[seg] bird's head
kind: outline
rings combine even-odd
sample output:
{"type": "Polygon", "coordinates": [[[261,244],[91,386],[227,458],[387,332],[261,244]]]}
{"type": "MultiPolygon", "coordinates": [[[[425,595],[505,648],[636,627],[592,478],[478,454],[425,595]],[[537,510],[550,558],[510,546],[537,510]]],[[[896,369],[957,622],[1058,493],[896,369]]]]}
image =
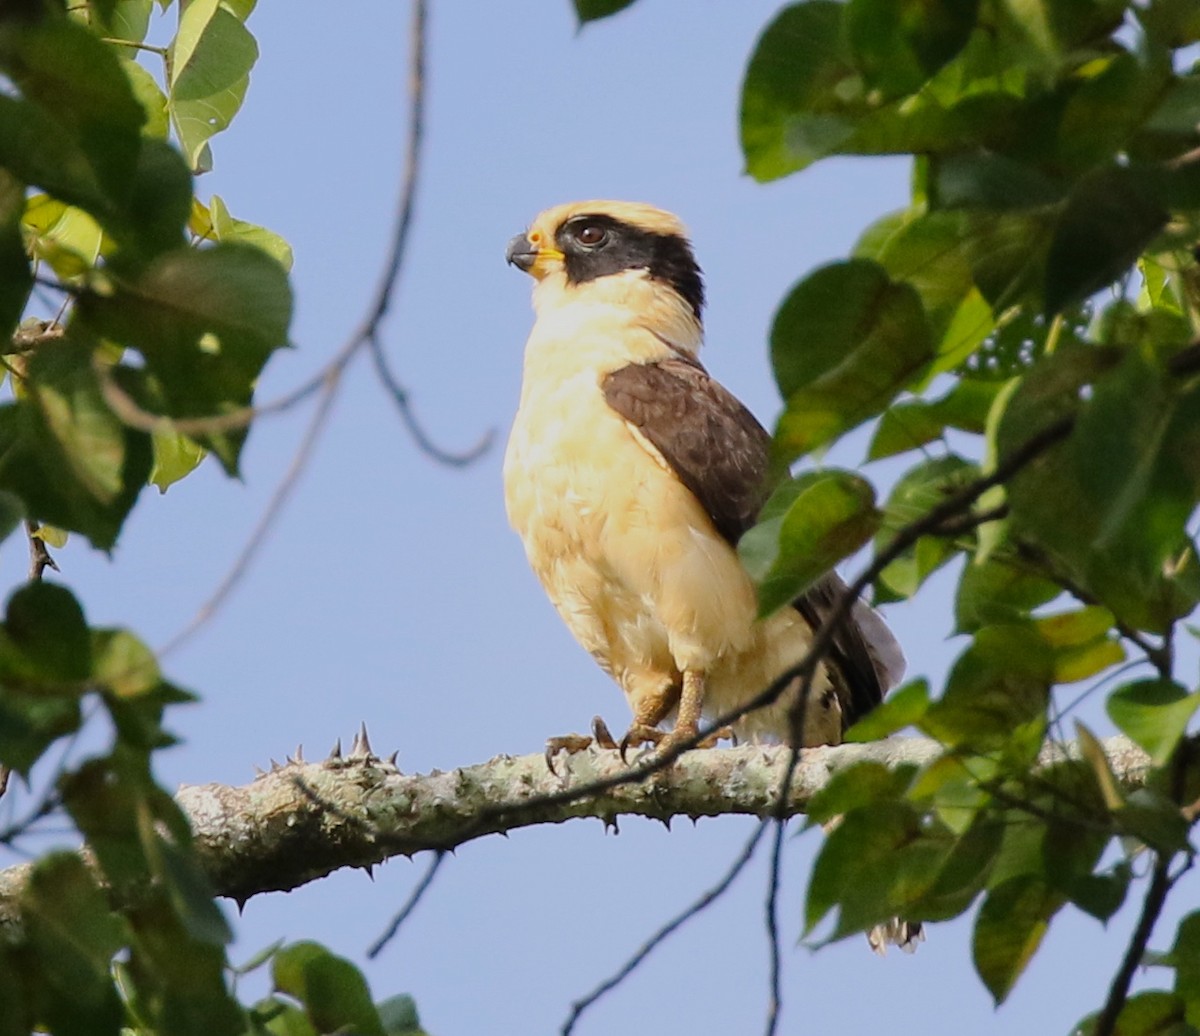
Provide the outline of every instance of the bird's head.
{"type": "Polygon", "coordinates": [[[602,297],[618,298],[629,293],[636,285],[648,285],[658,292],[674,294],[699,325],[704,299],[703,278],[682,224],[674,215],[645,204],[611,201],[586,201],[556,206],[538,215],[526,232],[511,239],[506,252],[507,261],[537,279],[540,289],[551,289],[558,303],[577,297],[595,301],[602,297]]]}

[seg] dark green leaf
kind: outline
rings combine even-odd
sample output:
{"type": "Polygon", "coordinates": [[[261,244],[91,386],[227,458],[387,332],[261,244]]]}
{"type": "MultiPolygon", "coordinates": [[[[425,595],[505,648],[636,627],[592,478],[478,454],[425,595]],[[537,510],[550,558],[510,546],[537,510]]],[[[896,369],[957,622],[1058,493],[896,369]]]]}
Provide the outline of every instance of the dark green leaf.
{"type": "Polygon", "coordinates": [[[22,915],[29,939],[38,959],[37,973],[44,994],[40,1001],[50,1030],[62,1036],[119,1036],[124,1014],[110,971],[111,958],[125,943],[127,934],[78,854],[60,853],[45,857],[34,869],[21,898],[22,915]]]}
{"type": "Polygon", "coordinates": [[[1116,812],[1116,819],[1124,831],[1161,853],[1191,852],[1188,840],[1189,824],[1181,814],[1178,805],[1165,795],[1150,788],[1137,788],[1127,796],[1124,805],[1116,812]]]}
{"type": "Polygon", "coordinates": [[[950,745],[968,745],[980,751],[998,750],[1022,755],[1040,746],[1049,692],[1054,673],[1052,652],[1035,630],[1022,624],[981,627],[975,634],[971,646],[954,662],[943,698],[931,705],[920,724],[923,730],[950,745]]]}
{"type": "Polygon", "coordinates": [[[953,840],[945,832],[921,823],[918,814],[904,802],[879,802],[846,814],[828,836],[815,863],[807,895],[805,930],[810,933],[832,908],[838,907],[838,918],[831,938],[838,939],[904,913],[905,906],[918,902],[933,885],[940,868],[953,846],[953,840]]]}
{"type": "Polygon", "coordinates": [[[891,691],[883,703],[853,724],[844,736],[844,742],[867,742],[879,740],[919,722],[929,705],[929,685],[927,680],[921,678],[912,681],[895,690],[891,691]]]}
{"type": "MultiPolygon", "coordinates": [[[[961,458],[951,454],[920,462],[904,474],[895,485],[884,508],[884,524],[875,541],[877,552],[887,548],[898,531],[921,518],[978,475],[977,467],[961,458]]],[[[896,599],[912,597],[928,577],[956,553],[956,544],[942,537],[926,536],[920,538],[915,545],[885,567],[878,578],[896,599]]]]}
{"type": "Polygon", "coordinates": [[[874,505],[874,492],[869,483],[852,473],[830,469],[806,474],[777,490],[773,498],[788,497],[791,502],[785,514],[769,519],[748,531],[739,542],[739,555],[758,588],[760,615],[767,615],[794,600],[838,562],[865,544],[879,526],[880,516],[874,505]]]}
{"type": "Polygon", "coordinates": [[[941,436],[947,427],[982,434],[985,428],[987,415],[1000,389],[1000,382],[962,379],[942,397],[931,401],[918,400],[894,404],[885,411],[877,424],[868,452],[868,460],[881,459],[917,448],[941,436]]]}
{"type": "Polygon", "coordinates": [[[296,942],[280,950],[273,961],[273,977],[276,989],[293,997],[303,1004],[309,1017],[319,1032],[333,1032],[344,1027],[351,1028],[364,1036],[386,1036],[378,1013],[371,1000],[367,983],[359,971],[349,961],[334,955],[318,944],[311,942],[296,942]]]}
{"type": "Polygon", "coordinates": [[[1185,1022],[1186,1007],[1184,1001],[1177,995],[1163,991],[1147,990],[1133,995],[1126,1001],[1117,1017],[1114,1030],[1120,1036],[1195,1036],[1197,1030],[1185,1022]]]}
{"type": "Polygon", "coordinates": [[[80,699],[74,697],[54,696],[20,691],[0,681],[0,762],[25,775],[50,745],[60,738],[78,731],[81,721],[80,699]]]}
{"type": "Polygon", "coordinates": [[[825,823],[842,814],[876,803],[901,800],[917,769],[913,766],[902,766],[893,769],[872,761],[863,761],[834,772],[824,786],[814,794],[807,808],[807,813],[810,823],[825,823]]]}
{"type": "Polygon", "coordinates": [[[1110,283],[1126,270],[1165,223],[1167,215],[1158,178],[1150,170],[1113,166],[1085,177],[1073,189],[1056,227],[1047,259],[1044,304],[1046,313],[1056,313],[1070,303],[1082,300],[1110,283]]]}
{"type": "Polygon", "coordinates": [[[1133,876],[1132,869],[1126,862],[1121,862],[1105,873],[1080,875],[1072,879],[1064,888],[1071,901],[1081,909],[1102,922],[1107,922],[1123,905],[1133,876]]]}
{"type": "Polygon", "coordinates": [[[213,888],[196,856],[187,848],[182,848],[165,838],[156,838],[157,860],[156,875],[160,880],[174,910],[192,940],[222,947],[232,941],[232,933],[224,916],[214,898],[213,888]]]}
{"type": "Polygon", "coordinates": [[[580,22],[583,23],[604,18],[616,13],[632,5],[635,0],[574,0],[575,11],[580,22]]]}
{"type": "Polygon", "coordinates": [[[901,0],[851,0],[845,16],[845,31],[857,65],[869,86],[881,89],[887,96],[912,92],[964,47],[975,24],[979,0],[901,0]]]}
{"type": "Polygon", "coordinates": [[[32,274],[21,232],[21,220],[25,204],[25,189],[23,184],[5,170],[0,167],[0,340],[9,341],[23,313],[32,285],[32,274]]]}
{"type": "Polygon", "coordinates": [[[967,564],[961,576],[955,602],[956,633],[971,633],[983,626],[1013,623],[1029,618],[1032,610],[1055,599],[1062,591],[1057,585],[1032,571],[1028,563],[1016,559],[1010,560],[994,554],[986,560],[967,564]]]}
{"type": "Polygon", "coordinates": [[[1200,704],[1200,693],[1189,694],[1178,684],[1161,680],[1145,680],[1123,685],[1108,698],[1106,705],[1109,716],[1121,731],[1146,750],[1157,766],[1166,764],[1200,704]]]}
{"type": "Polygon", "coordinates": [[[882,267],[864,259],[824,266],[800,283],[785,301],[776,316],[770,339],[775,376],[788,405],[776,428],[776,450],[782,460],[791,460],[824,444],[890,405],[897,393],[927,366],[934,356],[934,345],[920,298],[911,286],[892,281],[882,267]]]}
{"type": "Polygon", "coordinates": [[[973,958],[977,972],[998,1005],[1004,1001],[1039,946],[1052,916],[1063,906],[1063,897],[1036,877],[1024,876],[1014,878],[992,889],[988,894],[980,910],[973,936],[973,958]]]}
{"type": "MultiPolygon", "coordinates": [[[[291,311],[291,293],[284,270],[258,247],[223,243],[204,250],[181,249],[163,255],[132,280],[120,282],[112,295],[85,294],[78,302],[78,314],[101,336],[139,349],[162,390],[171,417],[205,417],[247,405],[255,382],[270,353],[285,344],[291,311]]],[[[236,472],[237,456],[245,436],[243,429],[204,436],[204,445],[212,449],[230,473],[236,472]]]]}
{"type": "Polygon", "coordinates": [[[1178,927],[1173,947],[1171,951],[1176,972],[1174,990],[1184,1000],[1186,1019],[1193,1027],[1200,1027],[1200,911],[1194,911],[1183,918],[1178,927]]]}
{"type": "Polygon", "coordinates": [[[953,153],[936,157],[931,164],[931,191],[939,207],[991,210],[1028,209],[1054,204],[1062,198],[1066,186],[1051,179],[1040,170],[1007,155],[981,151],[953,153]]]}
{"type": "Polygon", "coordinates": [[[48,582],[38,581],[27,584],[12,595],[7,604],[2,657],[4,674],[23,675],[29,684],[41,684],[48,687],[61,684],[75,685],[74,690],[90,677],[92,669],[91,636],[80,605],[67,588],[48,582]]]}
{"type": "Polygon", "coordinates": [[[30,367],[30,391],[24,399],[0,408],[0,487],[24,501],[28,513],[61,528],[81,532],[99,549],[111,548],[150,471],[151,453],[147,434],[124,427],[105,406],[86,347],[66,341],[41,346],[30,367]]]}
{"type": "Polygon", "coordinates": [[[53,114],[83,153],[105,197],[119,209],[129,196],[139,149],[144,112],[135,98],[115,53],[82,25],[70,18],[51,16],[34,20],[13,20],[0,23],[0,66],[11,78],[26,98],[53,114]]]}
{"type": "Polygon", "coordinates": [[[978,817],[956,842],[943,863],[933,884],[917,904],[918,915],[927,920],[945,920],[958,916],[966,910],[982,890],[995,857],[1002,837],[1003,826],[993,818],[978,817]]]}
{"type": "Polygon", "coordinates": [[[836,151],[853,134],[853,121],[841,115],[820,110],[821,102],[837,83],[856,76],[843,45],[842,26],[845,5],[831,0],[814,0],[786,7],[766,29],[755,48],[744,79],[741,104],[741,138],[748,172],[760,181],[776,179],[836,151]]]}

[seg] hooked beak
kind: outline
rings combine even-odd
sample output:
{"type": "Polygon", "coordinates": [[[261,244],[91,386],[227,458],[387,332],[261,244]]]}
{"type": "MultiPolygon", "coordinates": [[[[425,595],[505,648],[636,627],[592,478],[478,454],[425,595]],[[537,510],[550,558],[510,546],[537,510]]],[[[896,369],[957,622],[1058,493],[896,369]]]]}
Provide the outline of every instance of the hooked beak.
{"type": "Polygon", "coordinates": [[[515,266],[525,272],[530,272],[538,257],[538,252],[525,234],[520,234],[513,237],[508,244],[505,255],[507,263],[515,266]]]}
{"type": "Polygon", "coordinates": [[[535,246],[525,233],[511,238],[506,250],[506,261],[539,280],[548,273],[552,262],[557,260],[561,262],[565,257],[558,249],[535,246]]]}

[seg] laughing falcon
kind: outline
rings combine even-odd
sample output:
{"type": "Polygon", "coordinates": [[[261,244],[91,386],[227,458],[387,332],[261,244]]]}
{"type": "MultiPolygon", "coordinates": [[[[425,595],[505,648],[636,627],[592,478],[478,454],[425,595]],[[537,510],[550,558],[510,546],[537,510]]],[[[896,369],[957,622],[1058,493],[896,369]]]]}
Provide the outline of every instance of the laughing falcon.
{"type": "MultiPolygon", "coordinates": [[[[526,347],[520,403],[504,458],[506,510],[538,578],[572,633],[622,688],[633,712],[633,722],[622,744],[683,740],[696,734],[701,715],[717,716],[750,700],[801,659],[844,584],[832,572],[787,608],[758,620],[755,590],[734,549],[768,495],[769,435],[746,408],[701,366],[703,282],[682,224],[672,215],[647,205],[591,200],[550,208],[508,244],[507,261],[533,276],[534,326],[526,347]],[[658,726],[674,716],[673,733],[664,735],[658,726]]],[[[880,617],[858,601],[815,674],[802,715],[789,722],[800,680],[771,705],[739,719],[733,733],[747,739],[802,741],[805,746],[839,743],[847,726],[874,707],[903,673],[903,656],[880,617]]]]}

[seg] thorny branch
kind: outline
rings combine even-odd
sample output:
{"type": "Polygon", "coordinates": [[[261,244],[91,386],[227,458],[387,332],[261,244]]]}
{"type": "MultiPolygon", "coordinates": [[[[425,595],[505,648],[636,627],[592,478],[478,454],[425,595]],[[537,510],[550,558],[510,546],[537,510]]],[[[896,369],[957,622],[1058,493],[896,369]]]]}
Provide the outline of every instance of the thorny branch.
{"type": "MultiPolygon", "coordinates": [[[[617,750],[590,748],[563,761],[561,777],[550,773],[541,754],[501,758],[447,772],[408,776],[373,755],[353,754],[316,763],[292,761],[240,787],[213,784],[181,788],[176,800],[190,820],[198,855],[217,893],[242,901],[262,892],[292,889],[346,866],[368,868],[388,858],[431,850],[444,852],[481,836],[581,818],[597,818],[609,824],[619,816],[640,816],[663,821],[675,816],[772,815],[791,753],[785,746],[744,746],[690,751],[653,781],[612,783],[608,791],[566,801],[551,789],[588,787],[627,771],[617,750]]],[[[787,817],[803,813],[809,800],[838,771],[866,759],[888,767],[930,763],[943,749],[937,742],[923,738],[893,738],[877,742],[807,749],[797,763],[785,807],[787,817]]],[[[1144,753],[1122,737],[1104,743],[1114,772],[1131,787],[1143,782],[1150,765],[1144,753]]],[[[21,867],[0,871],[0,923],[29,871],[21,867]]],[[[1062,759],[1062,749],[1050,746],[1044,761],[1062,759]]]]}

